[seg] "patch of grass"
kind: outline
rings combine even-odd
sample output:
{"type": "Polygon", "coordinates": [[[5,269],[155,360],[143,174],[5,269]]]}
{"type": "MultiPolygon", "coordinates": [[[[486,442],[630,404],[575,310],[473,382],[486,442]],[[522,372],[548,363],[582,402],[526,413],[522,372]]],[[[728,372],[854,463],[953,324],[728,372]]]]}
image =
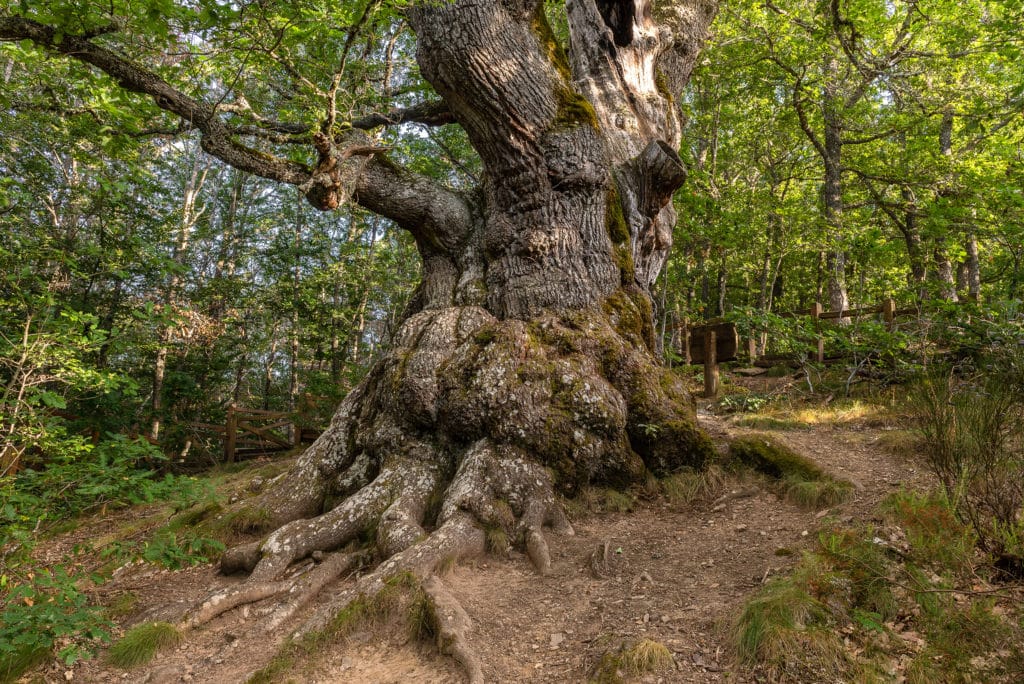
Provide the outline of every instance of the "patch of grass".
{"type": "Polygon", "coordinates": [[[589,684],[621,684],[626,676],[639,676],[668,668],[675,662],[668,648],[659,642],[648,639],[643,639],[629,645],[621,644],[618,648],[606,651],[593,668],[588,679],[589,684]]]}
{"type": "Polygon", "coordinates": [[[23,673],[43,663],[51,657],[51,649],[43,648],[30,646],[19,649],[13,653],[7,654],[0,660],[0,684],[12,684],[18,680],[23,673]]]}
{"type": "Polygon", "coordinates": [[[845,670],[842,643],[833,628],[834,622],[828,607],[811,594],[804,572],[793,577],[777,578],[768,583],[756,597],[747,603],[734,628],[734,643],[740,662],[747,665],[759,665],[766,668],[777,678],[789,678],[793,681],[817,681],[823,675],[833,680],[845,670]]]}
{"type": "Polygon", "coordinates": [[[672,665],[674,661],[671,653],[668,648],[659,642],[648,639],[643,639],[622,651],[621,658],[621,663],[628,673],[639,676],[648,673],[662,670],[672,665]]]}
{"type": "MultiPolygon", "coordinates": [[[[887,545],[877,541],[878,537],[872,527],[862,529],[839,530],[820,534],[818,554],[825,562],[842,587],[843,596],[830,595],[830,604],[837,613],[871,613],[879,615],[881,620],[889,620],[898,613],[897,603],[893,590],[892,577],[894,563],[887,545]]],[[[821,596],[825,595],[826,589],[822,584],[815,587],[821,596]]]]}
{"type": "Polygon", "coordinates": [[[794,410],[791,415],[793,419],[806,424],[815,425],[832,425],[853,424],[879,426],[889,425],[892,421],[891,412],[887,407],[858,400],[838,400],[825,406],[817,407],[807,407],[794,410]]]}
{"type": "Polygon", "coordinates": [[[909,458],[921,453],[925,446],[923,441],[919,434],[909,430],[897,430],[884,431],[876,440],[876,445],[896,456],[903,458],[909,458]]]}
{"type": "Polygon", "coordinates": [[[176,646],[180,643],[182,636],[175,626],[165,622],[153,622],[139,625],[131,629],[115,644],[109,649],[107,657],[109,662],[114,666],[127,669],[136,667],[150,662],[157,652],[176,646]]]}
{"type": "Polygon", "coordinates": [[[139,597],[135,592],[129,591],[119,592],[104,608],[104,613],[106,617],[112,620],[122,619],[131,615],[138,610],[139,602],[139,597]]]}
{"type": "Polygon", "coordinates": [[[781,495],[785,500],[805,508],[814,509],[837,504],[847,500],[855,490],[851,482],[833,478],[812,461],[766,435],[756,434],[735,439],[730,445],[730,455],[734,464],[747,467],[764,474],[776,480],[781,495]]]}
{"type": "Polygon", "coordinates": [[[659,482],[662,493],[672,504],[687,505],[699,500],[709,499],[719,494],[725,485],[725,475],[719,466],[711,466],[703,470],[685,469],[661,479],[659,482]]]}
{"type": "Polygon", "coordinates": [[[960,571],[970,569],[976,539],[971,529],[959,521],[947,498],[940,493],[923,494],[916,492],[903,490],[889,496],[882,502],[882,508],[887,520],[899,525],[906,533],[914,560],[919,563],[960,571]]]}
{"type": "Polygon", "coordinates": [[[780,484],[784,500],[806,509],[819,509],[841,503],[848,500],[854,491],[852,483],[827,477],[820,479],[806,480],[794,475],[783,479],[780,484]]]}
{"type": "Polygon", "coordinates": [[[1024,619],[1020,603],[1011,597],[976,591],[981,580],[976,568],[957,562],[957,554],[942,554],[934,544],[963,545],[965,529],[954,520],[948,506],[937,496],[900,492],[883,505],[887,518],[900,522],[906,528],[906,544],[900,528],[878,528],[866,525],[822,533],[817,548],[807,553],[789,576],[775,579],[746,604],[735,626],[734,638],[738,661],[775,681],[888,681],[896,664],[909,682],[1018,682],[1024,619]],[[925,560],[932,566],[926,571],[916,564],[925,560]]]}
{"type": "Polygon", "coordinates": [[[810,430],[814,426],[789,418],[781,418],[776,416],[755,414],[738,418],[735,422],[737,426],[755,429],[766,430],[788,431],[795,430],[810,430]]]}
{"type": "Polygon", "coordinates": [[[496,526],[488,526],[485,531],[486,539],[486,547],[488,552],[500,557],[507,557],[510,548],[510,544],[508,535],[502,527],[496,526]]]}
{"type": "Polygon", "coordinates": [[[820,426],[862,425],[877,427],[891,426],[895,420],[891,408],[878,404],[857,400],[838,400],[827,405],[776,407],[763,409],[737,419],[736,424],[745,427],[760,429],[785,431],[794,430],[808,430],[820,426]]]}
{"type": "Polygon", "coordinates": [[[577,513],[588,512],[606,512],[625,513],[633,511],[636,501],[635,497],[630,493],[610,488],[585,487],[576,500],[576,505],[572,507],[577,513]]]}

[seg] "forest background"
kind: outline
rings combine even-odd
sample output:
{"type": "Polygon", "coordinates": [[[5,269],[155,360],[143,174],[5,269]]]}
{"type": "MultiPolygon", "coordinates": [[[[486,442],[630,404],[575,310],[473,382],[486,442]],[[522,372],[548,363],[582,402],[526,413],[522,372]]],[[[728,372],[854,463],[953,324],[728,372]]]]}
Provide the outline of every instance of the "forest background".
{"type": "MultiPolygon", "coordinates": [[[[138,496],[127,483],[138,476],[150,483],[144,496],[161,496],[181,483],[137,475],[139,462],[163,472],[206,467],[219,460],[219,443],[191,425],[223,423],[229,405],[286,411],[301,425],[321,427],[388,342],[418,280],[418,262],[410,236],[352,205],[330,213],[316,211],[293,189],[247,175],[201,152],[195,132],[75,62],[53,59],[28,43],[0,43],[0,475],[5,555],[68,514],[138,496]]],[[[736,321],[745,335],[758,336],[762,350],[808,363],[808,327],[777,315],[822,303],[826,311],[873,305],[886,297],[921,310],[916,325],[894,330],[868,320],[835,329],[831,341],[863,355],[885,355],[897,376],[925,363],[921,339],[944,351],[1019,342],[1024,264],[1024,72],[1021,68],[1023,3],[1016,1],[777,0],[763,3],[723,2],[709,42],[680,104],[686,122],[681,153],[690,177],[676,197],[675,249],[656,286],[656,325],[669,363],[680,363],[682,326],[721,317],[736,321]]],[[[178,58],[201,48],[197,36],[216,33],[230,7],[209,1],[186,5],[154,0],[131,12],[140,52],[162,49],[161,70],[192,69],[187,78],[226,91],[260,67],[278,77],[246,86],[298,115],[315,95],[306,74],[316,59],[292,48],[317,44],[310,26],[328,19],[320,3],[291,3],[266,10],[232,41],[245,50],[204,60],[178,58]]],[[[395,104],[416,105],[430,93],[414,66],[409,29],[388,3],[347,3],[330,9],[330,23],[343,28],[348,61],[339,88],[345,118],[368,116],[395,104]]],[[[405,124],[382,129],[375,140],[405,165],[457,188],[479,179],[481,164],[459,128],[405,124]]],[[[34,16],[60,26],[76,20],[79,2],[31,3],[34,16]]],[[[547,3],[556,34],[565,27],[556,3],[547,3]]],[[[7,579],[20,577],[15,556],[7,556],[7,579]]]]}

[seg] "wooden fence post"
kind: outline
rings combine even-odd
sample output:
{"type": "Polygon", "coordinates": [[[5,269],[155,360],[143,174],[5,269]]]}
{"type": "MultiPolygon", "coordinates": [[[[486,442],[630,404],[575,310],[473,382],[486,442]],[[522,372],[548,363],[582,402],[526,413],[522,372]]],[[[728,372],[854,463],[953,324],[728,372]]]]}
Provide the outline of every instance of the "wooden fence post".
{"type": "Polygon", "coordinates": [[[714,398],[717,396],[719,381],[719,370],[717,360],[717,337],[714,329],[710,327],[706,330],[704,341],[705,345],[704,354],[704,381],[705,389],[704,396],[707,398],[714,398]]]}
{"type": "Polygon", "coordinates": [[[226,463],[233,463],[235,459],[235,455],[237,428],[238,421],[235,404],[231,403],[228,408],[225,432],[224,454],[226,463]]]}
{"type": "Polygon", "coordinates": [[[683,326],[683,330],[682,341],[684,353],[684,360],[686,365],[692,364],[692,358],[690,350],[691,333],[690,328],[690,323],[688,317],[687,317],[682,320],[683,326]]]}
{"type": "Polygon", "coordinates": [[[817,363],[823,363],[825,358],[824,349],[824,339],[820,332],[820,319],[823,309],[820,302],[815,302],[812,307],[811,311],[811,315],[814,320],[815,329],[818,334],[817,337],[817,363]]]}
{"type": "Polygon", "coordinates": [[[887,330],[892,331],[896,308],[895,301],[891,298],[887,298],[882,304],[882,311],[883,317],[887,330]]]}

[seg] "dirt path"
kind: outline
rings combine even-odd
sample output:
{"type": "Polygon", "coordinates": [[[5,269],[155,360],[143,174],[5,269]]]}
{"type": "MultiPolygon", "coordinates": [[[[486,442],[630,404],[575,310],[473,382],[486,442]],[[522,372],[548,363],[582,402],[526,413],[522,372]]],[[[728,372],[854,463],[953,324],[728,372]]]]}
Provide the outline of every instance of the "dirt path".
{"type": "MultiPolygon", "coordinates": [[[[481,657],[487,682],[583,682],[603,653],[628,639],[649,638],[665,644],[674,654],[676,668],[639,681],[698,682],[745,681],[730,671],[729,625],[744,601],[771,575],[785,571],[815,539],[817,529],[833,520],[870,519],[881,499],[901,486],[926,486],[924,473],[878,446],[879,428],[842,427],[771,433],[836,474],[859,485],[853,500],[826,511],[804,511],[763,490],[719,505],[673,506],[662,501],[644,502],[633,513],[594,515],[575,524],[576,536],[552,539],[553,572],[538,578],[526,557],[516,554],[507,560],[490,557],[454,569],[444,580],[476,624],[469,640],[481,657]],[[607,541],[610,551],[607,572],[599,579],[590,572],[590,554],[607,541]]],[[[89,682],[240,682],[270,660],[286,633],[266,634],[259,618],[267,609],[257,605],[232,611],[191,635],[178,650],[162,655],[147,668],[128,672],[104,667],[101,659],[68,669],[51,667],[44,680],[89,682]]],[[[453,662],[396,630],[390,636],[358,631],[345,646],[321,655],[315,666],[292,673],[296,682],[461,682],[462,674],[453,662]]],[[[107,595],[133,590],[143,606],[128,622],[176,618],[209,591],[240,580],[218,576],[210,566],[172,573],[141,566],[125,571],[102,588],[107,595]]],[[[701,415],[705,427],[718,438],[747,432],[711,415],[701,415]]]]}

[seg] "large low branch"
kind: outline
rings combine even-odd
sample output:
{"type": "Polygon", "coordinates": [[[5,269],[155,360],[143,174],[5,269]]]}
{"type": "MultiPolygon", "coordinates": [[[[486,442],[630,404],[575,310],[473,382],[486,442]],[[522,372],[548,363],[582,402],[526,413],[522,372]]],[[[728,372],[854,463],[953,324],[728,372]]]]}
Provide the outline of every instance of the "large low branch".
{"type": "Polygon", "coordinates": [[[424,177],[415,174],[393,163],[385,157],[373,156],[365,166],[358,178],[353,197],[359,204],[373,212],[391,219],[428,245],[445,250],[451,250],[469,231],[472,220],[469,204],[463,196],[424,177]]]}
{"type": "Polygon", "coordinates": [[[195,99],[174,88],[155,73],[81,36],[62,34],[53,28],[32,20],[18,17],[0,17],[0,41],[28,40],[37,45],[98,68],[116,80],[120,86],[129,91],[150,96],[160,108],[176,114],[202,133],[202,148],[235,168],[266,178],[298,186],[310,179],[310,171],[305,165],[270,156],[244,146],[232,140],[229,129],[217,115],[214,106],[195,99]]]}
{"type": "Polygon", "coordinates": [[[406,108],[395,108],[385,114],[379,113],[372,113],[352,121],[352,127],[367,130],[383,126],[399,125],[405,123],[416,123],[433,126],[447,125],[456,121],[446,102],[440,100],[423,102],[406,108]]]}
{"type": "MultiPolygon", "coordinates": [[[[395,221],[418,237],[438,246],[459,239],[469,225],[469,208],[461,196],[424,177],[418,176],[383,158],[379,149],[360,144],[356,150],[345,150],[344,139],[327,140],[309,130],[311,140],[321,157],[316,169],[250,148],[234,140],[237,134],[263,134],[288,137],[303,135],[302,125],[280,123],[255,116],[243,98],[238,105],[212,105],[185,94],[148,69],[90,40],[88,35],[64,34],[49,26],[22,17],[0,17],[0,41],[30,41],[36,45],[98,68],[111,77],[124,89],[151,97],[157,106],[180,117],[186,128],[200,131],[202,148],[228,165],[264,178],[298,186],[315,207],[332,210],[339,202],[323,199],[342,197],[349,193],[367,209],[395,221]],[[250,127],[231,127],[220,118],[219,112],[248,115],[258,121],[250,127]],[[337,173],[348,159],[357,156],[365,158],[355,178],[337,173]],[[352,185],[347,188],[337,187],[342,181],[352,185]]],[[[355,128],[370,128],[409,121],[443,124],[451,119],[444,106],[431,102],[382,115],[372,115],[353,122],[355,128]]]]}

